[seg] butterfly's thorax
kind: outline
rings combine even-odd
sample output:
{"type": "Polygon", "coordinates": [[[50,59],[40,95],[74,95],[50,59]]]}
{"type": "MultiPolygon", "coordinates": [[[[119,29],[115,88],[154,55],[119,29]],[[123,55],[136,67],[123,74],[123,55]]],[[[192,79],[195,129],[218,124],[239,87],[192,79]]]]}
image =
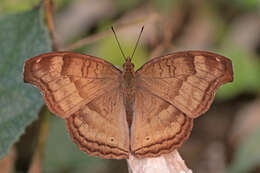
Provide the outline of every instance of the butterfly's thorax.
{"type": "Polygon", "coordinates": [[[124,95],[124,103],[126,110],[127,117],[127,121],[130,128],[130,126],[132,121],[133,111],[133,106],[135,98],[135,77],[134,64],[131,63],[131,59],[129,58],[127,58],[125,63],[123,66],[122,83],[122,87],[124,95]]]}

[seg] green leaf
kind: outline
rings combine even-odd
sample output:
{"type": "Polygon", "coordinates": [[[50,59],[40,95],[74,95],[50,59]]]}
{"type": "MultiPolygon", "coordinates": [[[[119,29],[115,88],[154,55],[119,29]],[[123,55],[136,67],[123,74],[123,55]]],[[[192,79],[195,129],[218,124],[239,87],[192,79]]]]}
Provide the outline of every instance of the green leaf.
{"type": "Polygon", "coordinates": [[[23,65],[25,60],[31,57],[51,50],[51,45],[48,33],[42,21],[43,21],[42,13],[40,9],[34,9],[34,10],[22,13],[3,16],[0,16],[0,90],[0,158],[5,155],[10,147],[20,136],[23,133],[26,126],[36,119],[42,105],[43,101],[38,90],[30,85],[23,83],[23,65]]]}
{"type": "Polygon", "coordinates": [[[260,128],[258,128],[243,141],[238,147],[237,151],[235,154],[234,159],[229,168],[227,172],[230,173],[243,173],[252,171],[255,168],[259,166],[260,162],[260,152],[259,148],[260,140],[260,128]]]}

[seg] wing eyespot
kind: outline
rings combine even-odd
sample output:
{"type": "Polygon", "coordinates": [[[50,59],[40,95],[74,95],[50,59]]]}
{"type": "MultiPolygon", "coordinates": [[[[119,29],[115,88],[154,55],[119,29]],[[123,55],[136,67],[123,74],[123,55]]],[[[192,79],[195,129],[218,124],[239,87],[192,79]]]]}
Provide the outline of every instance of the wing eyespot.
{"type": "Polygon", "coordinates": [[[149,141],[151,139],[150,136],[146,136],[145,139],[147,141],[149,141]]]}

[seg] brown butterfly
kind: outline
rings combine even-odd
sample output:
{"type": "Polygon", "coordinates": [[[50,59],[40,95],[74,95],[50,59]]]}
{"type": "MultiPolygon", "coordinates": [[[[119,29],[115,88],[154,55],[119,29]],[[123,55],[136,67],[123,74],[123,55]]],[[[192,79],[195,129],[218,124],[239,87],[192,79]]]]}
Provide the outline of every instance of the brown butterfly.
{"type": "Polygon", "coordinates": [[[25,62],[24,77],[24,81],[33,84],[42,92],[46,104],[51,112],[65,119],[70,136],[80,149],[90,155],[104,158],[123,159],[128,158],[130,153],[139,158],[152,157],[156,157],[171,152],[182,145],[189,136],[193,125],[193,119],[206,112],[209,108],[214,98],[217,89],[222,85],[233,80],[232,62],[227,58],[217,54],[204,51],[185,51],[170,54],[151,59],[135,72],[134,69],[134,64],[131,63],[131,58],[126,58],[122,71],[117,68],[110,63],[100,58],[73,52],[53,52],[44,54],[31,58],[25,62]]]}

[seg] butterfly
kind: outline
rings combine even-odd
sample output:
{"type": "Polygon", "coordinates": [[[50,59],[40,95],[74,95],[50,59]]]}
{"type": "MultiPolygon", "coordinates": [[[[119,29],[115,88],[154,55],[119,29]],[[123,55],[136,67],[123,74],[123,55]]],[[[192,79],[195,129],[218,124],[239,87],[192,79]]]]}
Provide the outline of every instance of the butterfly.
{"type": "Polygon", "coordinates": [[[130,57],[126,58],[122,71],[110,63],[100,58],[88,55],[72,52],[54,52],[42,54],[27,60],[24,67],[24,81],[33,84],[40,90],[47,105],[50,111],[55,114],[66,120],[67,129],[72,139],[80,149],[89,155],[115,159],[128,159],[130,154],[138,158],[155,157],[171,152],[182,145],[186,141],[190,134],[193,126],[193,120],[208,110],[214,98],[217,89],[222,85],[233,80],[232,61],[225,57],[214,53],[204,51],[183,51],[169,54],[151,59],[136,71],[130,57]]]}

